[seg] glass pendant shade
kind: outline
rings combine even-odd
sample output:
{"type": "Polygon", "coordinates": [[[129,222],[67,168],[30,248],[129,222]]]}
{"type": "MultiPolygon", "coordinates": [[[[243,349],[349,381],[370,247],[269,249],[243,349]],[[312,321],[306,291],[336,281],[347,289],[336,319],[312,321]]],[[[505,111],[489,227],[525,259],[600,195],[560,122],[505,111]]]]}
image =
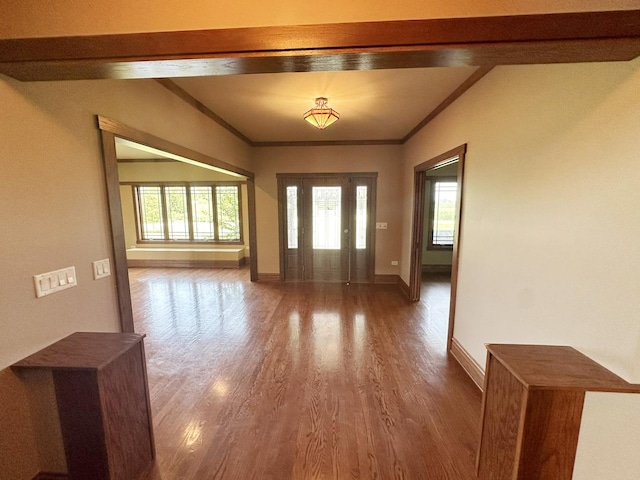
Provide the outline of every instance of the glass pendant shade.
{"type": "Polygon", "coordinates": [[[315,99],[316,107],[309,110],[302,116],[305,120],[317,128],[322,130],[332,124],[340,118],[339,113],[327,106],[327,98],[323,97],[320,97],[315,99]]]}

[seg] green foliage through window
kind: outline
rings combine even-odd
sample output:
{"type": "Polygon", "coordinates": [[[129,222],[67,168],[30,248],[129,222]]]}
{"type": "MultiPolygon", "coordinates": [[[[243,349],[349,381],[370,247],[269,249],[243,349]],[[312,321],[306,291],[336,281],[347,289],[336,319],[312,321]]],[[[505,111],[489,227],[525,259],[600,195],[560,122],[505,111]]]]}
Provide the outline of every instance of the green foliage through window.
{"type": "Polygon", "coordinates": [[[431,204],[431,221],[430,230],[429,247],[434,248],[438,248],[451,249],[453,245],[456,207],[457,189],[457,181],[439,181],[433,181],[431,204]]]}
{"type": "Polygon", "coordinates": [[[138,233],[140,241],[210,242],[241,242],[242,238],[240,210],[241,206],[240,185],[224,185],[212,184],[206,185],[146,184],[133,186],[137,209],[138,233]]]}

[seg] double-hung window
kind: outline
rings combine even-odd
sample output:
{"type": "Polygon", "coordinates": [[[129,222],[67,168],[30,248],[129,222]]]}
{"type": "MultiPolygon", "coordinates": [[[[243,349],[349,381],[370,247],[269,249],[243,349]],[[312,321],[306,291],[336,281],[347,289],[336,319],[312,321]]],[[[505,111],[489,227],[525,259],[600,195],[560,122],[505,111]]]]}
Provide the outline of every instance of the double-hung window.
{"type": "Polygon", "coordinates": [[[428,250],[451,250],[453,246],[457,192],[457,179],[430,177],[431,189],[429,206],[430,210],[429,213],[428,250]]]}
{"type": "Polygon", "coordinates": [[[137,222],[138,238],[139,242],[179,242],[242,243],[241,200],[240,184],[197,184],[175,183],[146,183],[133,185],[137,222]]]}

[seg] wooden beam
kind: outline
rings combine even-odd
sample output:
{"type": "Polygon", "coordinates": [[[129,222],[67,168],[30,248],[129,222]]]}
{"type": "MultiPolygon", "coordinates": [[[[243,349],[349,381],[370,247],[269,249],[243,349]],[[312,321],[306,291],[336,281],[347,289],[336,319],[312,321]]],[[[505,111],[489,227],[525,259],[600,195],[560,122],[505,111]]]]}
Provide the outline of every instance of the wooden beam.
{"type": "Polygon", "coordinates": [[[487,65],[630,60],[640,55],[640,10],[420,20],[291,26],[280,26],[188,31],[119,34],[64,37],[10,39],[0,40],[0,72],[20,80],[55,80],[109,78],[161,78],[226,74],[451,66],[476,66],[487,65]]]}

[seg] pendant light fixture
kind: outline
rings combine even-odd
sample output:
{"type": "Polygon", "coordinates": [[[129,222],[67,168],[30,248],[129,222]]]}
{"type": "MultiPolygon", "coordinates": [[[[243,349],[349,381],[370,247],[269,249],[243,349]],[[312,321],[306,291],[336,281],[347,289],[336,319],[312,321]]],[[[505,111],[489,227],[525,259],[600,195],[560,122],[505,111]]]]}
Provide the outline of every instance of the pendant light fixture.
{"type": "Polygon", "coordinates": [[[319,97],[315,99],[316,106],[306,112],[303,116],[305,120],[317,128],[322,130],[332,124],[340,118],[339,113],[327,106],[327,98],[323,97],[319,97]]]}

